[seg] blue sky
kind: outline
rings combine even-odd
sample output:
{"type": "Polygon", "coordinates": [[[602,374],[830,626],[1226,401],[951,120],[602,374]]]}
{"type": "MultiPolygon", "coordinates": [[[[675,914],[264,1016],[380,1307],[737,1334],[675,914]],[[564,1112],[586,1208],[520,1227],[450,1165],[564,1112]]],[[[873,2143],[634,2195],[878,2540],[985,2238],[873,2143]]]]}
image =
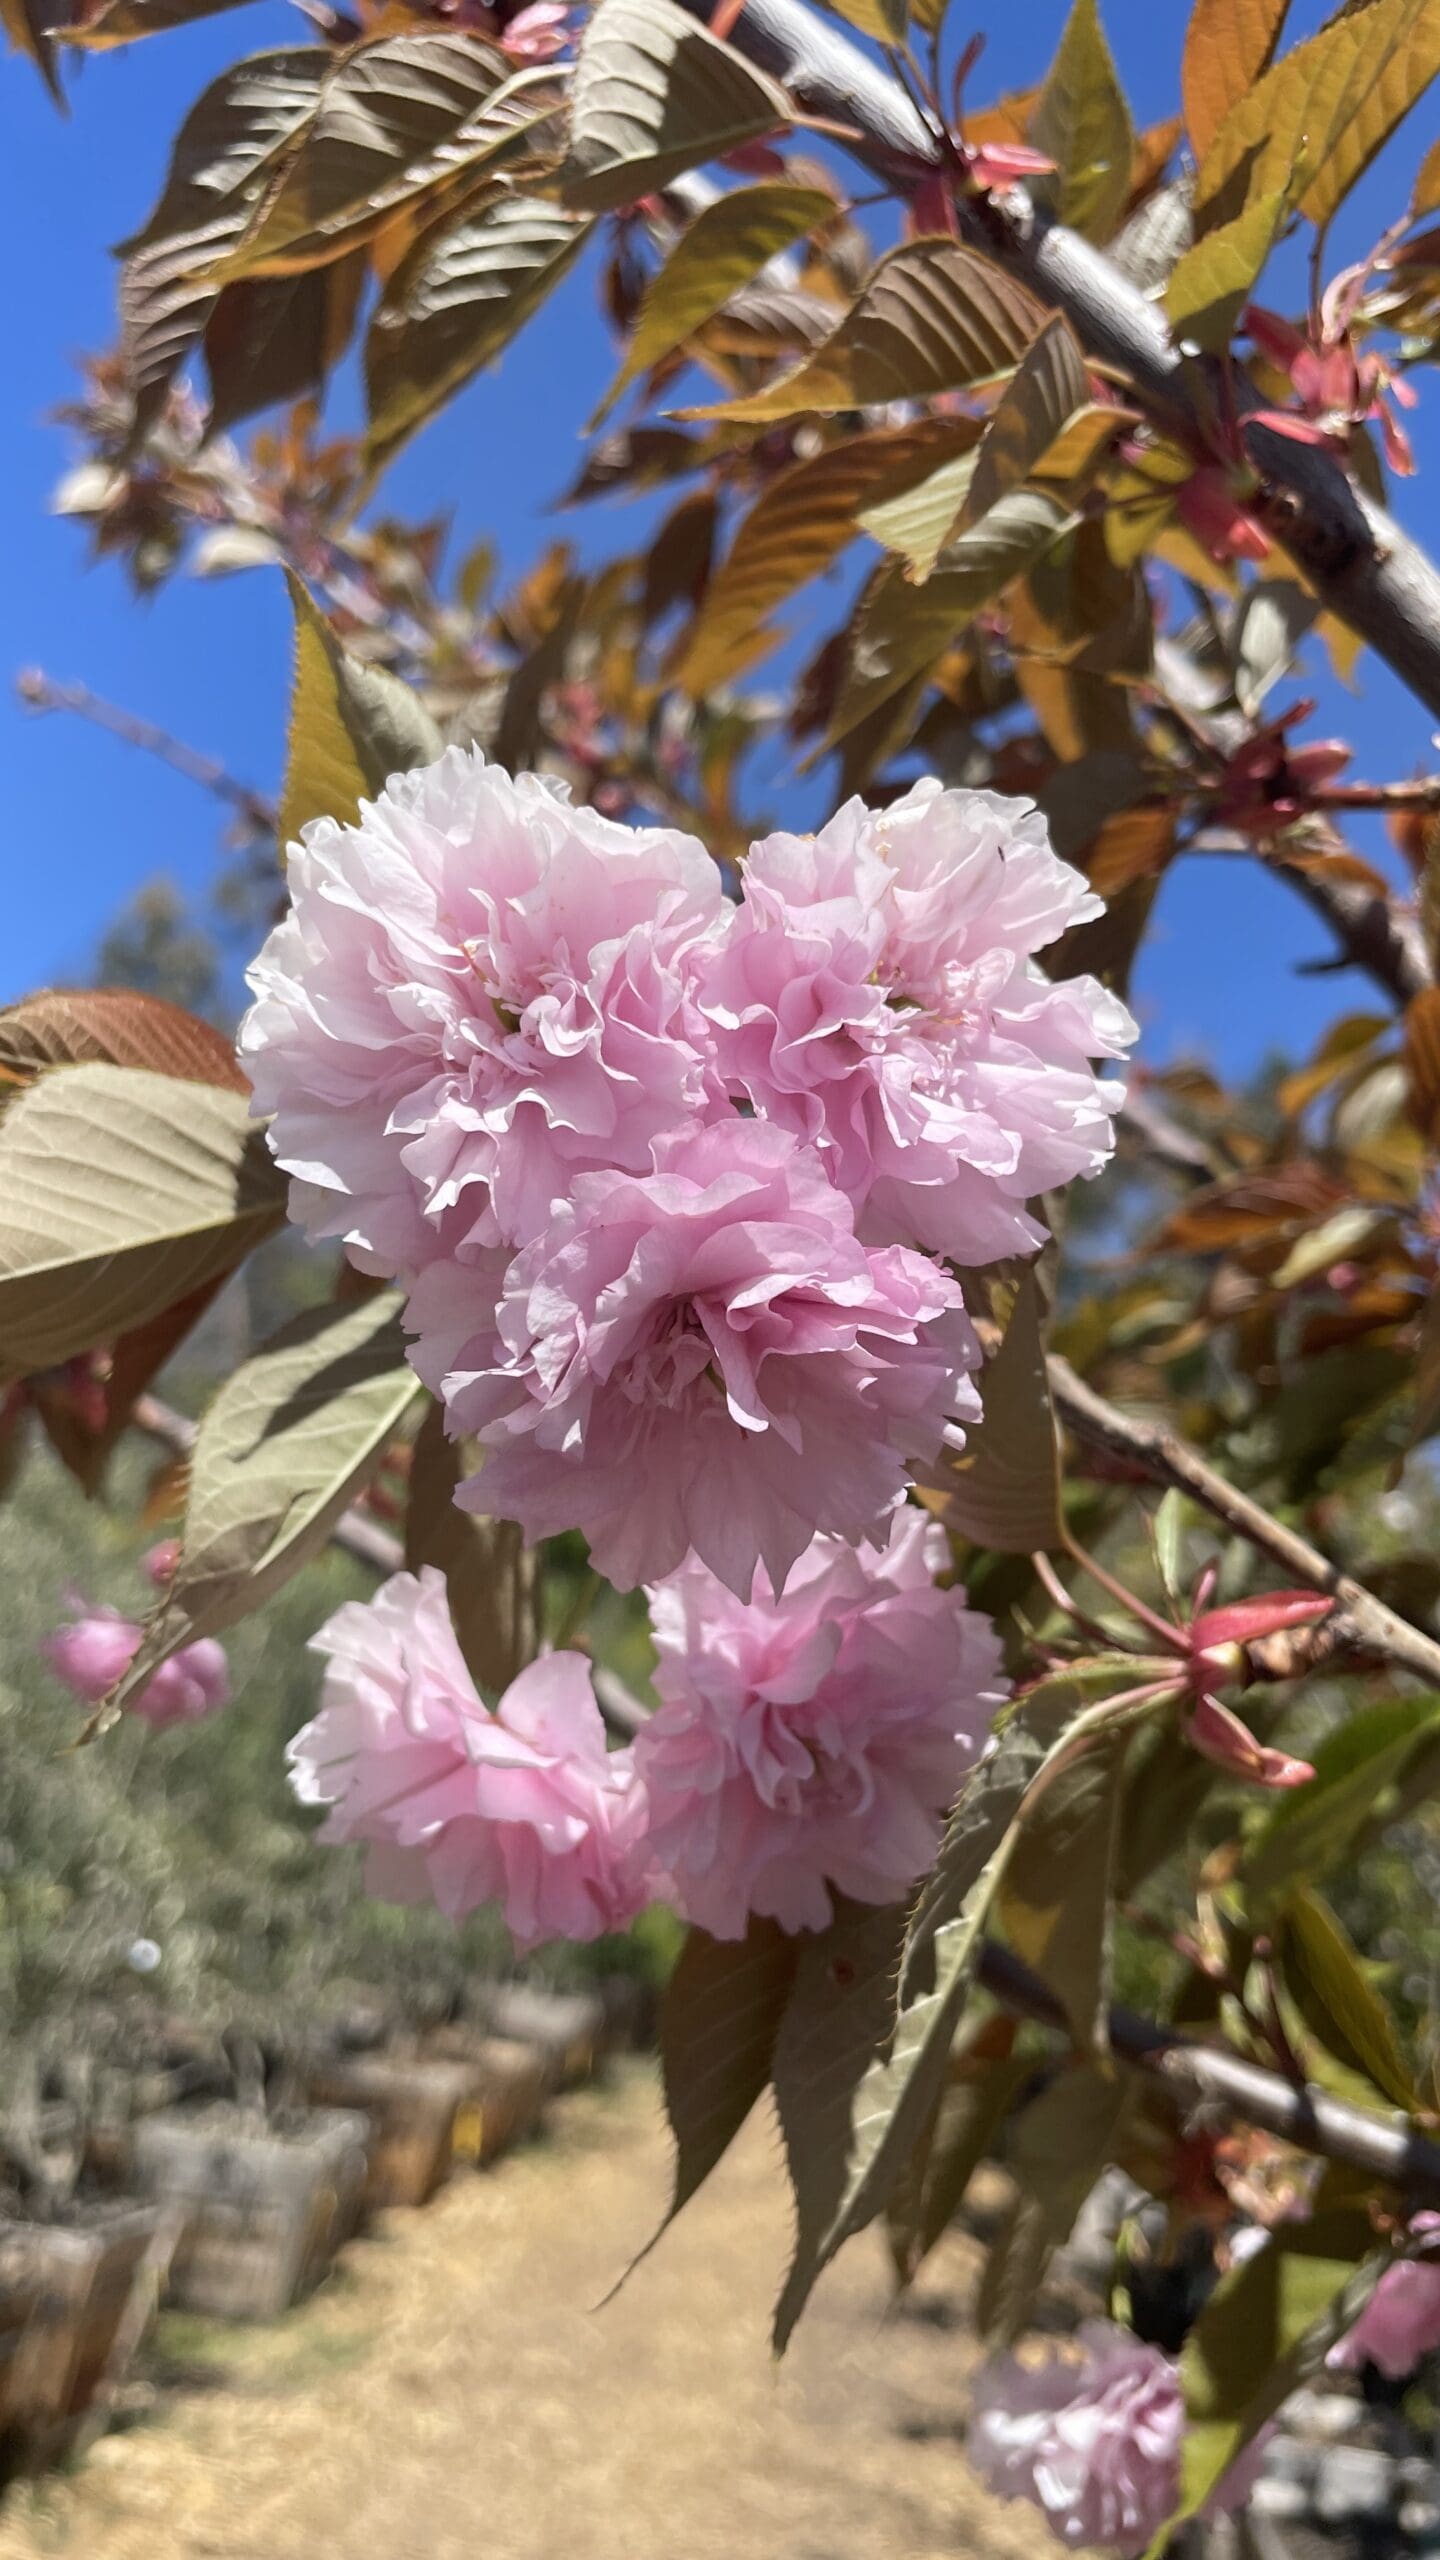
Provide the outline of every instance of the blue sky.
{"type": "MultiPolygon", "coordinates": [[[[205,584],[182,578],[138,604],[113,565],[89,566],[84,531],[46,513],[66,442],[45,414],[72,391],[75,356],[112,338],[115,267],[108,246],[138,225],[158,190],[172,133],[200,87],[239,52],[305,39],[299,12],[265,0],[198,26],[83,62],[68,119],[58,117],[27,64],[0,60],[0,213],[11,248],[0,398],[0,758],[7,822],[0,848],[6,928],[0,946],[0,999],[85,975],[98,932],[139,880],[161,870],[200,895],[218,858],[218,813],[194,786],[73,719],[24,713],[13,697],[13,674],[31,664],[75,680],[163,725],[263,788],[274,787],[282,753],[288,635],[278,578],[259,572],[205,584]]],[[[544,512],[577,468],[580,424],[612,361],[590,274],[583,270],[512,351],[401,458],[385,487],[397,512],[451,509],[459,547],[486,533],[517,567],[552,523],[544,512]]],[[[1301,1050],[1340,1006],[1336,982],[1296,979],[1294,962],[1323,948],[1323,937],[1286,891],[1243,865],[1189,862],[1171,875],[1137,989],[1149,1061],[1202,1052],[1240,1073],[1277,1045],[1301,1050]]],[[[1352,735],[1365,776],[1387,779],[1436,762],[1428,721],[1367,654],[1353,701],[1322,677],[1319,725],[1352,735]]],[[[1138,119],[1174,108],[1183,0],[1109,0],[1103,12],[1138,119]]],[[[1064,0],[968,9],[954,0],[951,23],[987,32],[977,100],[1040,77],[1064,21],[1064,0]]],[[[1392,149],[1393,183],[1363,190],[1336,246],[1342,256],[1372,235],[1410,180],[1433,122],[1423,105],[1392,149]]],[[[1401,510],[1414,531],[1434,539],[1440,528],[1424,477],[1400,491],[1401,510]]],[[[1417,429],[1422,468],[1430,452],[1440,384],[1424,383],[1417,429]]],[[[622,540],[623,519],[596,512],[586,544],[622,540]]],[[[1322,14],[1317,3],[1293,11],[1301,29],[1322,14]]],[[[1341,982],[1346,1000],[1364,997],[1358,982],[1341,982]]]]}

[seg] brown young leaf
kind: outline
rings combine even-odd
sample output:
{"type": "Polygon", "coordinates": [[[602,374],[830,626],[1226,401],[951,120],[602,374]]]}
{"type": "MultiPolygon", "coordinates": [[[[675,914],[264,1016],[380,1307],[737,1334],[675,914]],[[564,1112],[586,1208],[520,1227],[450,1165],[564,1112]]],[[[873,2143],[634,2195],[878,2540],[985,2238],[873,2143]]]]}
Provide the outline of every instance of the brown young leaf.
{"type": "Polygon", "coordinates": [[[164,998],[123,989],[41,990],[0,1012],[0,1085],[28,1083],[50,1067],[88,1063],[144,1068],[175,1079],[212,1085],[248,1095],[249,1083],[236,1058],[233,1043],[213,1026],[164,998]]]}
{"type": "Polygon", "coordinates": [[[1197,227],[1213,231],[1268,195],[1287,193],[1314,223],[1327,223],[1398,125],[1440,70],[1440,0],[1367,0],[1367,6],[1343,12],[1277,62],[1232,107],[1200,162],[1196,185],[1197,227]]]}
{"type": "Polygon", "coordinates": [[[713,578],[674,682],[701,698],[779,641],[779,630],[765,630],[766,617],[775,606],[829,566],[859,529],[858,512],[871,492],[907,487],[923,479],[939,459],[970,449],[978,431],[973,421],[939,419],[852,436],[797,464],[770,483],[739,527],[727,557],[713,578]]]}
{"type": "Polygon", "coordinates": [[[366,339],[365,372],[369,411],[366,456],[375,473],[460,388],[501,353],[567,272],[587,238],[591,224],[538,197],[497,194],[425,233],[389,280],[366,339]]]}
{"type": "Polygon", "coordinates": [[[259,278],[225,286],[207,314],[202,344],[211,398],[209,426],[218,433],[268,408],[318,393],[348,346],[367,277],[366,256],[361,252],[305,274],[259,278]]]}
{"type": "Polygon", "coordinates": [[[1035,181],[1037,193],[1052,201],[1061,220],[1091,240],[1107,242],[1116,228],[1129,197],[1134,134],[1128,107],[1099,18],[1097,0],[1074,0],[1061,42],[1029,124],[1028,141],[1056,162],[1057,177],[1035,181]]]}
{"type": "Polygon", "coordinates": [[[679,349],[772,259],[836,213],[836,199],[821,189],[777,181],[745,186],[715,198],[695,215],[647,285],[620,370],[589,424],[593,432],[632,382],[679,349]]]}
{"type": "Polygon", "coordinates": [[[79,22],[62,30],[61,39],[65,44],[85,50],[105,50],[213,16],[241,4],[241,0],[102,0],[102,5],[79,22]]]}
{"type": "Polygon", "coordinates": [[[919,399],[993,380],[1017,364],[1043,323],[1044,311],[1029,293],[981,255],[946,239],[926,237],[894,247],[877,261],[855,301],[824,345],[780,381],[753,395],[682,415],[758,422],[919,399]]]}
{"type": "Polygon", "coordinates": [[[1186,130],[1197,163],[1202,160],[1229,112],[1269,67],[1283,28],[1290,0],[1195,0],[1186,33],[1182,70],[1182,90],[1186,130]]]}
{"type": "Polygon", "coordinates": [[[13,48],[32,62],[40,72],[55,102],[63,108],[65,103],[56,68],[55,30],[50,10],[42,0],[0,0],[0,25],[13,48]]]}
{"type": "Polygon", "coordinates": [[[1082,351],[1064,314],[1056,313],[1046,322],[996,406],[976,456],[975,467],[954,531],[957,535],[987,513],[1000,497],[1027,479],[1055,445],[1087,400],[1088,380],[1082,351]]]}
{"type": "Polygon", "coordinates": [[[705,161],[789,123],[792,111],[784,90],[670,0],[601,0],[586,22],[575,67],[569,151],[561,175],[561,198],[574,209],[593,214],[623,207],[705,161]]]}

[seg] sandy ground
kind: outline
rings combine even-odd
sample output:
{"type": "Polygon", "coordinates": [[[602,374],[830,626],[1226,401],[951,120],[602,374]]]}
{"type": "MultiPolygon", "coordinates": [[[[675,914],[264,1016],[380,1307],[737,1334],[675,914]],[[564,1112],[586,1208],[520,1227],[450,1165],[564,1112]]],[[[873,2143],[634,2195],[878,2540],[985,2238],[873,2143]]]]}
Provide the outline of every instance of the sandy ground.
{"type": "Polygon", "coordinates": [[[310,2305],[270,2331],[241,2333],[170,2322],[165,2344],[194,2367],[187,2382],[158,2398],[150,2420],[96,2443],[75,2475],[13,2491],[0,2517],[0,2560],[384,2560],[943,2560],[1037,2560],[1055,2550],[1028,2509],[994,2505],[972,2485],[956,2437],[972,2353],[960,2316],[975,2264],[969,2242],[948,2243],[902,2317],[885,2320],[889,2288],[880,2240],[867,2233],[841,2255],[778,2370],[768,2354],[765,2318],[786,2257],[787,2209],[770,2128],[753,2123],[719,2173],[611,2304],[592,2307],[659,2217],[669,2162],[651,2075],[637,2067],[612,2086],[563,2101],[547,2138],[484,2175],[460,2175],[425,2213],[398,2215],[348,2251],[340,2273],[310,2305]]]}

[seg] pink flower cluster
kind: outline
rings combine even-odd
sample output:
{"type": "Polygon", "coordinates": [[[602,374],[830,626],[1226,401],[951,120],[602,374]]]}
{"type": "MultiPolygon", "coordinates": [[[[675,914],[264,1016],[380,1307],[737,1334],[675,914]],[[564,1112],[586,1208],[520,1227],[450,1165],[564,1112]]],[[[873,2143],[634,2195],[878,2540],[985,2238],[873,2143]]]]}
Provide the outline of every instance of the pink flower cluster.
{"type": "MultiPolygon", "coordinates": [[[[967,2445],[970,2461],[987,2487],[1003,2499],[1024,2499],[1040,2509],[1054,2537],[1070,2548],[1097,2548],[1129,2560],[1145,2551],[1180,2503],[1180,2463],[1187,2419],[1178,2368],[1162,2351],[1112,2322],[1096,2319],[1080,2324],[1071,2351],[1052,2349],[1034,2363],[1009,2354],[992,2360],[976,2381],[967,2445]]],[[[1228,2469],[1207,2502],[1205,2513],[1230,2512],[1248,2498],[1265,2445],[1258,2437],[1228,2469]]]]}
{"type": "MultiPolygon", "coordinates": [[[[41,1649],[56,1674],[79,1700],[96,1706],[106,1698],[128,1668],[142,1640],[144,1629],[111,1609],[91,1606],[74,1596],[70,1623],[43,1640],[41,1649]]],[[[220,1643],[205,1637],[172,1654],[130,1702],[127,1710],[157,1729],[203,1718],[229,1702],[230,1690],[227,1658],[220,1643]]]]}
{"type": "Polygon", "coordinates": [[[321,1837],[367,1843],[370,1886],[393,1899],[432,1898],[454,1918],[495,1900],[522,1949],[553,1935],[581,1941],[626,1924],[647,1901],[661,1898],[720,1937],[742,1937],[751,1912],[769,1913],[791,1929],[825,1925],[832,1888],[871,1902],[903,1896],[933,1861],[944,1813],[1005,1692],[993,1629],[931,1578],[945,1554],[943,1537],[908,1509],[882,1555],[872,1561],[837,1539],[816,1539],[782,1599],[767,1589],[747,1606],[693,1559],[651,1595],[663,1705],[630,1748],[608,1752],[586,1660],[565,1651],[532,1662],[490,1712],[476,1691],[452,1632],[443,1578],[432,1570],[393,1577],[370,1603],[343,1606],[314,1641],[328,1662],[319,1714],[289,1746],[293,1782],[302,1801],[330,1808],[321,1837]]]}
{"type": "Polygon", "coordinates": [[[817,1532],[878,1545],[908,1482],[979,1410],[969,1377],[978,1355],[950,1263],[975,1263],[1040,1244],[1032,1199],[1106,1161],[1120,1088],[1093,1070],[1134,1036],[1126,1011],[1092,980],[1047,981],[1033,955],[1099,904],[1053,852],[1031,805],[924,783],[878,814],[853,801],[814,839],[779,834],[752,848],[734,905],[703,846],[673,828],[628,828],[570,804],[558,787],[454,748],[426,770],[395,778],[353,826],[316,822],[290,856],[291,911],[258,957],[241,1045],[301,1222],[407,1288],[415,1367],[484,1456],[462,1499],[518,1521],[530,1539],[582,1528],[598,1568],[622,1588],[669,1574],[691,1552],[743,1599],[759,1565],[777,1592],[817,1532]]]}

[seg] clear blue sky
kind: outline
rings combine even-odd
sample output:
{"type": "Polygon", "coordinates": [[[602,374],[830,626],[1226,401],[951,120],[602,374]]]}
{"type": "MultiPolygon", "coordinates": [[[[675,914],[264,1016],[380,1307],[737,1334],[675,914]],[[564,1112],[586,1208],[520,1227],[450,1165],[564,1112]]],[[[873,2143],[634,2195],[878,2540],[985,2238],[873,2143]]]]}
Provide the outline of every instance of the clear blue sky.
{"type": "MultiPolygon", "coordinates": [[[[113,565],[88,565],[84,530],[46,513],[66,445],[45,414],[72,390],[74,356],[113,337],[114,242],[137,225],[157,192],[173,130],[200,87],[239,52],[305,39],[298,11],[262,3],[82,64],[69,119],[58,117],[27,64],[0,61],[0,217],[9,244],[0,403],[0,768],[4,775],[2,998],[84,975],[98,932],[138,881],[159,870],[201,893],[217,858],[217,812],[195,787],[72,719],[26,715],[13,700],[13,673],[35,663],[154,719],[264,788],[275,785],[282,750],[287,631],[278,578],[259,572],[208,583],[179,578],[148,603],[137,603],[113,565]]],[[[384,493],[397,512],[452,508],[458,544],[489,533],[511,566],[532,550],[546,509],[577,468],[579,425],[610,360],[591,275],[584,268],[513,350],[401,458],[384,493]]],[[[1322,936],[1284,890],[1241,866],[1186,863],[1171,876],[1138,990],[1149,1060],[1202,1051],[1240,1073],[1276,1044],[1299,1050],[1338,1007],[1336,982],[1296,979],[1293,962],[1322,948],[1322,936]]],[[[1320,723],[1353,736],[1364,774],[1387,779],[1435,761],[1428,722],[1367,655],[1354,701],[1323,683],[1320,723]]],[[[1101,0],[1137,117],[1153,118],[1176,105],[1184,0],[1101,0]]],[[[1065,14],[1063,0],[969,8],[954,0],[951,23],[983,26],[989,39],[976,97],[1036,79],[1048,61],[1065,14]]],[[[1435,119],[1423,105],[1393,149],[1394,197],[1408,184],[1435,119]]],[[[1401,489],[1401,511],[1416,532],[1440,537],[1433,476],[1401,489]]],[[[1417,424],[1420,458],[1440,469],[1440,380],[1428,379],[1417,424]]],[[[1373,235],[1392,206],[1366,187],[1340,251],[1373,235]]],[[[586,543],[621,538],[620,520],[597,514],[586,543]]],[[[1303,0],[1291,14],[1307,28],[1323,11],[1303,0]]]]}

